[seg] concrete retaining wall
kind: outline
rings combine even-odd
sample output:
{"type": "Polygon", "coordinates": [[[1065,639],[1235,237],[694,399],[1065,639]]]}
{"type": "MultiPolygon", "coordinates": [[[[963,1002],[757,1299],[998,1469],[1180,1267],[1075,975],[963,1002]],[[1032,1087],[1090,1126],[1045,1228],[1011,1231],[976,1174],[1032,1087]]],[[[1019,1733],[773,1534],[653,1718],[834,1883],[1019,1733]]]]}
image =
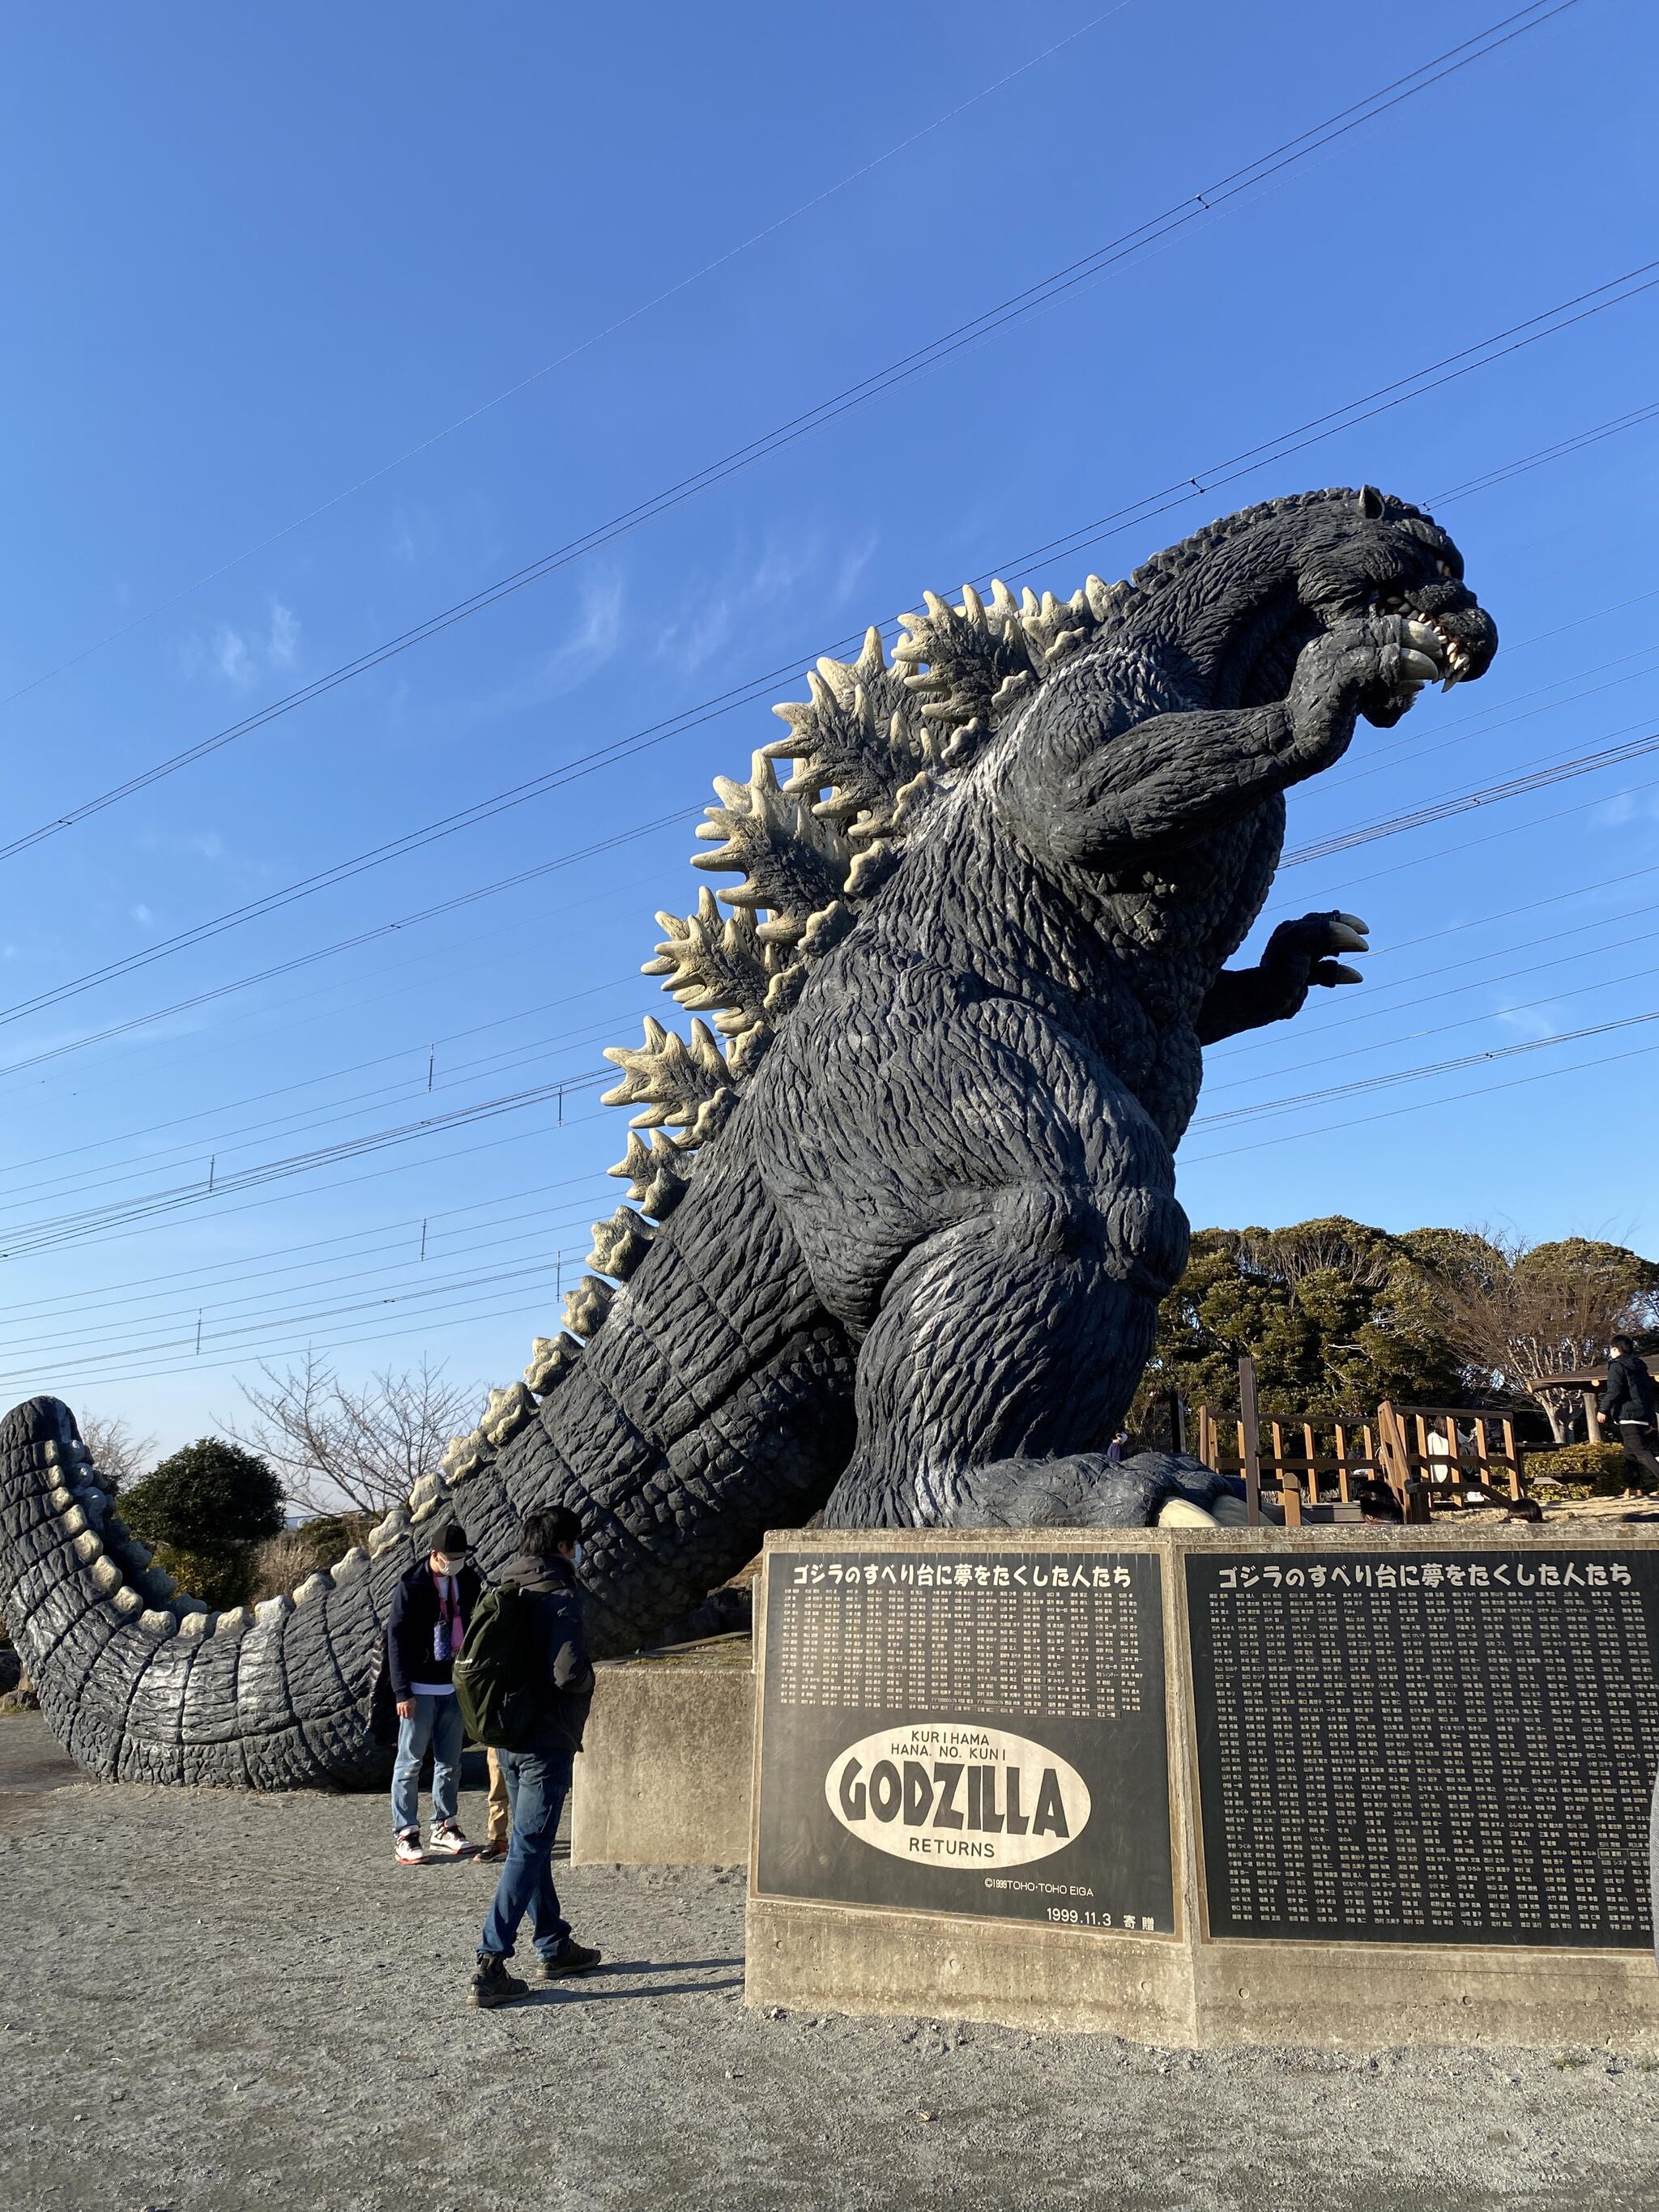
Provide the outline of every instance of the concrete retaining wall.
{"type": "Polygon", "coordinates": [[[746,1638],[735,1640],[716,1654],[630,1660],[600,1666],[582,1754],[576,1762],[571,1815],[572,1863],[742,1865],[749,1857],[755,1686],[746,1638]]]}

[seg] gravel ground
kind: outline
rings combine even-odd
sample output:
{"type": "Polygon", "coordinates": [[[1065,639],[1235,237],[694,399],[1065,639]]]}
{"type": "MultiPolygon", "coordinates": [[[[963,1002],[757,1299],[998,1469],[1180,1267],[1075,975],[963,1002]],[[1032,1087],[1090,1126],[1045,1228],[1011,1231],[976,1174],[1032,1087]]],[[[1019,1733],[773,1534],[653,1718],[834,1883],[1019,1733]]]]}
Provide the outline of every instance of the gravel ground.
{"type": "MultiPolygon", "coordinates": [[[[8,2205],[218,2212],[271,2202],[298,2208],[580,2208],[580,2212],[926,2205],[1128,2207],[1130,2212],[1315,2207],[1327,2212],[1536,2205],[1648,2212],[1659,2198],[1659,2064],[1601,2051],[1167,2053],[1096,2038],[1039,2037],[908,2021],[753,2014],[742,2002],[744,1877],[733,1870],[566,1869],[560,1887],[577,1932],[606,1951],[600,1974],[489,2015],[467,2009],[465,1984],[491,1876],[476,1865],[395,1868],[380,1800],[154,1790],[82,1783],[33,1717],[0,1721],[0,2049],[8,2094],[0,2107],[0,2164],[8,2205]]],[[[483,1799],[471,1796],[461,1817],[481,1834],[483,1799]]]]}

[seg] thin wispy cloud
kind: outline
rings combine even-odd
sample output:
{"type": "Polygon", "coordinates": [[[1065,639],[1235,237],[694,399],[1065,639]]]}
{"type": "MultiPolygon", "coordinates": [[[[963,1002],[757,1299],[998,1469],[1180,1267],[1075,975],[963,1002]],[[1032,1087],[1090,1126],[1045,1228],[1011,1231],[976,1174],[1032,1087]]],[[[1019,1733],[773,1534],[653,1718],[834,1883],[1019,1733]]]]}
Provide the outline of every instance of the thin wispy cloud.
{"type": "Polygon", "coordinates": [[[1593,811],[1590,818],[1591,827],[1597,829],[1613,829],[1625,826],[1635,818],[1638,811],[1637,795],[1630,791],[1617,794],[1593,811]]]}
{"type": "Polygon", "coordinates": [[[599,571],[583,580],[576,617],[565,635],[508,682],[471,701],[464,710],[469,720],[487,720],[543,706],[580,688],[598,674],[617,653],[622,641],[626,597],[623,576],[617,571],[599,571]]]}
{"type": "Polygon", "coordinates": [[[872,533],[862,544],[829,555],[821,537],[816,533],[786,544],[769,537],[757,554],[740,545],[723,568],[708,578],[695,580],[680,611],[659,630],[657,656],[686,674],[696,671],[741,639],[748,630],[769,626],[781,608],[797,600],[808,601],[822,618],[842,611],[857,591],[879,542],[872,533]]]}
{"type": "Polygon", "coordinates": [[[246,695],[265,680],[289,673],[298,665],[301,619],[291,608],[273,597],[264,634],[226,622],[220,623],[207,635],[191,633],[180,646],[180,659],[185,677],[193,680],[206,674],[237,695],[246,695]]]}
{"type": "Polygon", "coordinates": [[[1565,1018],[1557,1008],[1548,1006],[1525,1006],[1495,1010],[1493,1018],[1516,1036],[1528,1041],[1541,1041],[1560,1035],[1565,1025],[1565,1018]]]}
{"type": "Polygon", "coordinates": [[[389,549],[393,560],[410,567],[431,556],[436,550],[440,537],[432,516],[425,509],[398,505],[392,512],[389,549]]]}
{"type": "Polygon", "coordinates": [[[271,665],[290,669],[296,661],[300,627],[299,619],[289,608],[273,599],[271,605],[269,634],[266,643],[266,656],[271,665]]]}
{"type": "Polygon", "coordinates": [[[247,641],[241,633],[228,626],[221,626],[215,635],[212,648],[212,659],[221,675],[234,690],[242,690],[251,688],[258,680],[258,669],[247,641]]]}

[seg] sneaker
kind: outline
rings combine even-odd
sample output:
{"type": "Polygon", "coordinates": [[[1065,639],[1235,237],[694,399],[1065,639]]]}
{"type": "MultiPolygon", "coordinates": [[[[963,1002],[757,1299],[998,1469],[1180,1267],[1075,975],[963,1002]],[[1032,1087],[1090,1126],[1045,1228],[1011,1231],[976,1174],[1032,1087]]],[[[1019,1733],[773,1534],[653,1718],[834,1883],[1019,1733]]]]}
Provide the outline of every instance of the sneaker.
{"type": "Polygon", "coordinates": [[[504,1859],[507,1852],[507,1844],[491,1840],[487,1842],[477,1850],[475,1856],[479,1863],[495,1863],[504,1859]]]}
{"type": "Polygon", "coordinates": [[[432,1829],[428,1845],[428,1856],[456,1859],[474,1856],[477,1848],[469,1842],[457,1824],[452,1821],[437,1823],[432,1829]]]}
{"type": "Polygon", "coordinates": [[[602,1953],[597,1948],[583,1946],[573,1941],[568,1941],[562,1950],[553,1957],[540,1956],[540,1972],[544,1979],[551,1980],[591,1972],[601,1963],[602,1953]]]}
{"type": "Polygon", "coordinates": [[[495,1954],[480,1955],[471,1983],[470,2003],[477,2008],[491,2008],[526,1998],[530,1993],[527,1983],[507,1973],[503,1959],[495,1954]]]}
{"type": "Polygon", "coordinates": [[[397,1863],[403,1865],[418,1865],[427,1863],[427,1854],[422,1848],[418,1830],[398,1834],[396,1839],[394,1854],[397,1863]]]}

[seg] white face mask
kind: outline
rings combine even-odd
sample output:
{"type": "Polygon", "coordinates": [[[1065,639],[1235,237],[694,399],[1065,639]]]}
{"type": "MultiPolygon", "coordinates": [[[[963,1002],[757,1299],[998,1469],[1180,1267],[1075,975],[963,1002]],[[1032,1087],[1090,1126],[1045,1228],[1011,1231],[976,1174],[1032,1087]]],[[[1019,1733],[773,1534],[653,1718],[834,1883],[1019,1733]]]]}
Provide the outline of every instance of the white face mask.
{"type": "Polygon", "coordinates": [[[436,1567],[439,1573],[452,1577],[459,1575],[466,1564],[465,1555],[452,1556],[440,1554],[436,1556],[436,1567]]]}

